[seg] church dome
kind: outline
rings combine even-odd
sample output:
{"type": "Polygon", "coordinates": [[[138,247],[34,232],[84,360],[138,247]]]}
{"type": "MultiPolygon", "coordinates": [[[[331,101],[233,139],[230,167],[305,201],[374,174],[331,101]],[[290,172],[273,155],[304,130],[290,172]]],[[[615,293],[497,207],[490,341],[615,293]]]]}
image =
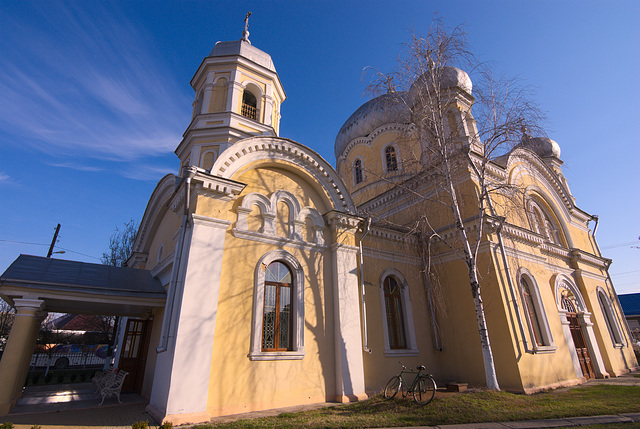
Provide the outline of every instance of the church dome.
{"type": "MultiPolygon", "coordinates": [[[[464,71],[458,68],[450,66],[442,68],[441,83],[441,89],[455,88],[456,87],[472,95],[472,82],[468,74],[464,71]]],[[[409,91],[410,98],[414,100],[426,86],[430,89],[434,86],[429,80],[430,80],[426,72],[417,79],[412,85],[409,91]]]]}
{"type": "Polygon", "coordinates": [[[533,151],[538,155],[543,158],[547,157],[551,157],[560,158],[561,150],[559,144],[553,140],[547,137],[528,137],[521,142],[522,146],[527,148],[533,151]]]}
{"type": "Polygon", "coordinates": [[[408,123],[410,120],[410,110],[406,103],[406,92],[389,92],[373,99],[367,102],[360,107],[348,118],[339,131],[335,141],[335,155],[337,159],[344,151],[346,147],[353,139],[366,136],[376,129],[385,124],[390,123],[408,123]]]}

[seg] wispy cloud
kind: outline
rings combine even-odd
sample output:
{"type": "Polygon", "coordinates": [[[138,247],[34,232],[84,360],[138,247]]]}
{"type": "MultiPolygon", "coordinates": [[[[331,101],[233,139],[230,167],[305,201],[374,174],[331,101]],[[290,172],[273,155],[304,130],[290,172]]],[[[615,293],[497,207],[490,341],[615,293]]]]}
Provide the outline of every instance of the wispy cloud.
{"type": "Polygon", "coordinates": [[[0,67],[0,92],[4,95],[0,107],[0,130],[15,137],[11,142],[51,155],[130,161],[143,157],[170,153],[179,142],[189,114],[190,96],[179,88],[149,36],[126,20],[107,4],[95,3],[97,10],[89,16],[72,3],[32,4],[30,13],[4,20],[0,37],[17,43],[7,44],[0,67]]]}
{"type": "Polygon", "coordinates": [[[49,163],[48,165],[55,167],[72,169],[75,170],[89,172],[100,172],[104,170],[103,168],[88,165],[78,164],[70,162],[66,162],[64,163],[49,163]]]}
{"type": "Polygon", "coordinates": [[[9,181],[10,177],[7,175],[1,172],[0,173],[0,183],[5,183],[9,181]]]}

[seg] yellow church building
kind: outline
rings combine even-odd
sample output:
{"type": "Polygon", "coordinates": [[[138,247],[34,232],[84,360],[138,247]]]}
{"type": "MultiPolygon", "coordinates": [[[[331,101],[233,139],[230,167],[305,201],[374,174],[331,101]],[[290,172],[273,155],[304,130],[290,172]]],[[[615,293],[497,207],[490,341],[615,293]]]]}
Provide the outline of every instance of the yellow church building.
{"type": "MultiPolygon", "coordinates": [[[[195,93],[192,119],[175,151],[180,161],[178,172],[162,177],[149,199],[127,268],[109,268],[109,275],[121,283],[98,283],[99,266],[22,255],[0,278],[0,296],[17,309],[16,321],[0,365],[0,379],[11,381],[0,387],[0,415],[7,413],[19,396],[26,374],[24,359],[33,348],[38,321],[44,311],[126,315],[118,365],[131,373],[131,388],[149,399],[148,411],[160,421],[201,423],[215,416],[325,401],[354,402],[381,391],[390,377],[400,371],[399,361],[408,366],[425,365],[440,385],[454,382],[487,385],[473,299],[466,268],[454,250],[435,240],[430,247],[431,272],[426,276],[424,244],[409,226],[425,212],[442,238],[456,233],[452,219],[431,200],[416,197],[434,192],[424,150],[412,135],[399,94],[387,93],[364,104],[344,123],[335,140],[336,168],[305,145],[280,136],[280,114],[286,95],[270,56],[250,43],[246,33],[241,40],[217,43],[190,81],[195,93]],[[56,281],[54,271],[63,264],[76,280],[56,281]]],[[[601,256],[594,235],[597,219],[578,208],[562,173],[559,144],[550,139],[525,135],[520,144],[490,165],[494,180],[523,190],[518,199],[496,194],[494,212],[486,215],[478,260],[488,332],[500,389],[525,393],[581,383],[590,378],[615,377],[638,367],[620,306],[607,270],[611,261],[601,256]]],[[[445,81],[449,92],[462,107],[450,122],[451,132],[476,156],[472,81],[463,70],[448,68],[445,81]]],[[[456,186],[474,188],[474,175],[465,167],[458,173],[456,186]]],[[[473,231],[480,219],[470,220],[466,225],[473,231]]]]}

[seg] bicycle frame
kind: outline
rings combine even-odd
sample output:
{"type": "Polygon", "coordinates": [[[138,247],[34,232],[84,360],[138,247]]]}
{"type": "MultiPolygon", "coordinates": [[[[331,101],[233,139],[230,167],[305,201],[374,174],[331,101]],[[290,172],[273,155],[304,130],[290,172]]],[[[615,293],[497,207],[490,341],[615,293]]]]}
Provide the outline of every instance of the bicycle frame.
{"type": "Polygon", "coordinates": [[[401,380],[400,384],[399,389],[402,393],[403,397],[406,397],[407,394],[413,393],[421,374],[422,374],[422,368],[417,371],[413,371],[409,370],[403,365],[403,369],[399,375],[401,380]],[[407,382],[405,378],[405,374],[416,374],[410,386],[407,382]],[[406,394],[404,388],[405,386],[409,386],[406,391],[406,394]]]}

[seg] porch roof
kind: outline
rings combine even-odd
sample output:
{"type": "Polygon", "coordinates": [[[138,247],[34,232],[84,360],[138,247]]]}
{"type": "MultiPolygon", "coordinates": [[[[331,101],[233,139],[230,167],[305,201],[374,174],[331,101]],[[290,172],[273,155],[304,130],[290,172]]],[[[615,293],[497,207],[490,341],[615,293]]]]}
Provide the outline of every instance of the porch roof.
{"type": "Polygon", "coordinates": [[[155,308],[164,306],[166,298],[166,291],[158,279],[154,278],[148,270],[136,269],[26,255],[20,255],[0,277],[0,296],[12,305],[14,298],[28,297],[44,299],[46,306],[45,310],[52,312],[87,314],[140,315],[155,308]]]}

